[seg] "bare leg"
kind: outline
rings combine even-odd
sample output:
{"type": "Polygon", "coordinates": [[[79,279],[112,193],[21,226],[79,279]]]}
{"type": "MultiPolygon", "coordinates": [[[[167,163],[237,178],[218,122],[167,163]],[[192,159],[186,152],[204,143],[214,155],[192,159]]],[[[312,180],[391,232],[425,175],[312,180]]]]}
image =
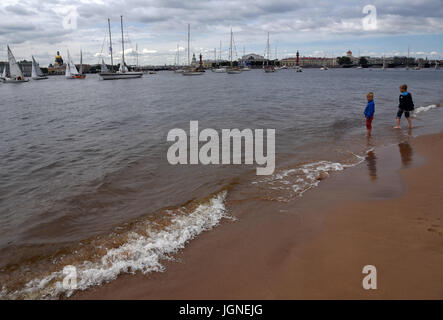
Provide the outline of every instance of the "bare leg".
{"type": "Polygon", "coordinates": [[[407,118],[409,125],[409,129],[412,129],[413,128],[412,123],[412,121],[410,117],[407,118]]]}
{"type": "Polygon", "coordinates": [[[397,118],[396,122],[396,126],[395,126],[392,128],[399,129],[400,127],[400,118],[397,118]]]}

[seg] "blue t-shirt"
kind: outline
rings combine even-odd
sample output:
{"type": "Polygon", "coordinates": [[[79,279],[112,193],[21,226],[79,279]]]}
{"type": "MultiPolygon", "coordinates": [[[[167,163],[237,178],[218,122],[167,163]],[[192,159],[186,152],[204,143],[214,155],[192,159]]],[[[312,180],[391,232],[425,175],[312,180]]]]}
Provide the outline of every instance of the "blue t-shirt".
{"type": "Polygon", "coordinates": [[[373,116],[375,112],[375,104],[373,100],[368,102],[366,107],[364,111],[364,115],[367,117],[365,118],[369,118],[373,116]]]}

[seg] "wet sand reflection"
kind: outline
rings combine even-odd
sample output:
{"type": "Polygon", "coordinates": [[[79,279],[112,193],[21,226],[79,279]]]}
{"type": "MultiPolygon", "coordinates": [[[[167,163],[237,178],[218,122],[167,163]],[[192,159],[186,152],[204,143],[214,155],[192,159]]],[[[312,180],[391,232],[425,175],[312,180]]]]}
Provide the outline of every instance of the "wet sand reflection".
{"type": "Polygon", "coordinates": [[[408,167],[411,163],[413,156],[413,150],[409,142],[402,142],[398,144],[398,145],[401,157],[401,160],[403,167],[408,167]]]}

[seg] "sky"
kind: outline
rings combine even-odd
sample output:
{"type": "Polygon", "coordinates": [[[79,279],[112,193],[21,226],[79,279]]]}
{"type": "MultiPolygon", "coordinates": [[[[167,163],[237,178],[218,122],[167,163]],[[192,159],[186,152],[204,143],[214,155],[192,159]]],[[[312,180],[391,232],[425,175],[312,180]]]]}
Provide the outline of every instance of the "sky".
{"type": "Polygon", "coordinates": [[[17,59],[30,59],[32,54],[43,67],[53,62],[57,50],[65,58],[69,49],[74,62],[78,63],[81,49],[84,63],[96,64],[103,58],[109,64],[109,41],[107,19],[110,18],[115,63],[119,63],[121,55],[121,41],[120,14],[124,17],[125,59],[127,64],[135,64],[136,46],[140,65],[175,64],[178,46],[181,64],[187,62],[187,24],[191,24],[191,53],[202,54],[204,59],[214,59],[214,50],[219,57],[220,40],[222,49],[222,58],[228,58],[231,27],[234,35],[234,58],[242,56],[244,52],[265,55],[267,35],[269,31],[271,58],[293,57],[298,50],[302,56],[320,56],[333,57],[345,55],[349,49],[355,55],[383,56],[407,55],[409,46],[411,56],[443,59],[443,0],[385,0],[381,1],[339,0],[332,1],[300,0],[100,0],[0,0],[0,61],[6,60],[6,45],[9,44],[17,59]]]}

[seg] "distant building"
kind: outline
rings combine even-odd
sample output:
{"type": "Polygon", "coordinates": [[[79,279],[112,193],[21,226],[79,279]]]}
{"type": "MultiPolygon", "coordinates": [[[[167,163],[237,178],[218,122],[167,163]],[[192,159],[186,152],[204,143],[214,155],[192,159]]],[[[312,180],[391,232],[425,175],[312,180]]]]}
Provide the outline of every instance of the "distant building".
{"type": "Polygon", "coordinates": [[[253,64],[253,62],[262,62],[266,59],[263,56],[252,53],[242,56],[239,60],[240,60],[240,62],[248,64],[253,64]]]}
{"type": "Polygon", "coordinates": [[[65,70],[66,66],[63,61],[63,59],[58,50],[54,60],[54,65],[50,64],[48,67],[48,74],[53,75],[61,75],[65,73],[65,70]]]}
{"type": "MultiPolygon", "coordinates": [[[[333,67],[335,65],[334,62],[335,58],[315,57],[299,57],[299,66],[302,67],[317,67],[319,68],[323,66],[329,67],[333,67]]],[[[295,67],[297,62],[297,58],[295,57],[290,57],[281,60],[279,65],[290,67],[295,67]]]]}
{"type": "Polygon", "coordinates": [[[193,53],[192,61],[191,62],[191,66],[196,67],[198,66],[197,59],[196,61],[195,53],[193,53]]]}

